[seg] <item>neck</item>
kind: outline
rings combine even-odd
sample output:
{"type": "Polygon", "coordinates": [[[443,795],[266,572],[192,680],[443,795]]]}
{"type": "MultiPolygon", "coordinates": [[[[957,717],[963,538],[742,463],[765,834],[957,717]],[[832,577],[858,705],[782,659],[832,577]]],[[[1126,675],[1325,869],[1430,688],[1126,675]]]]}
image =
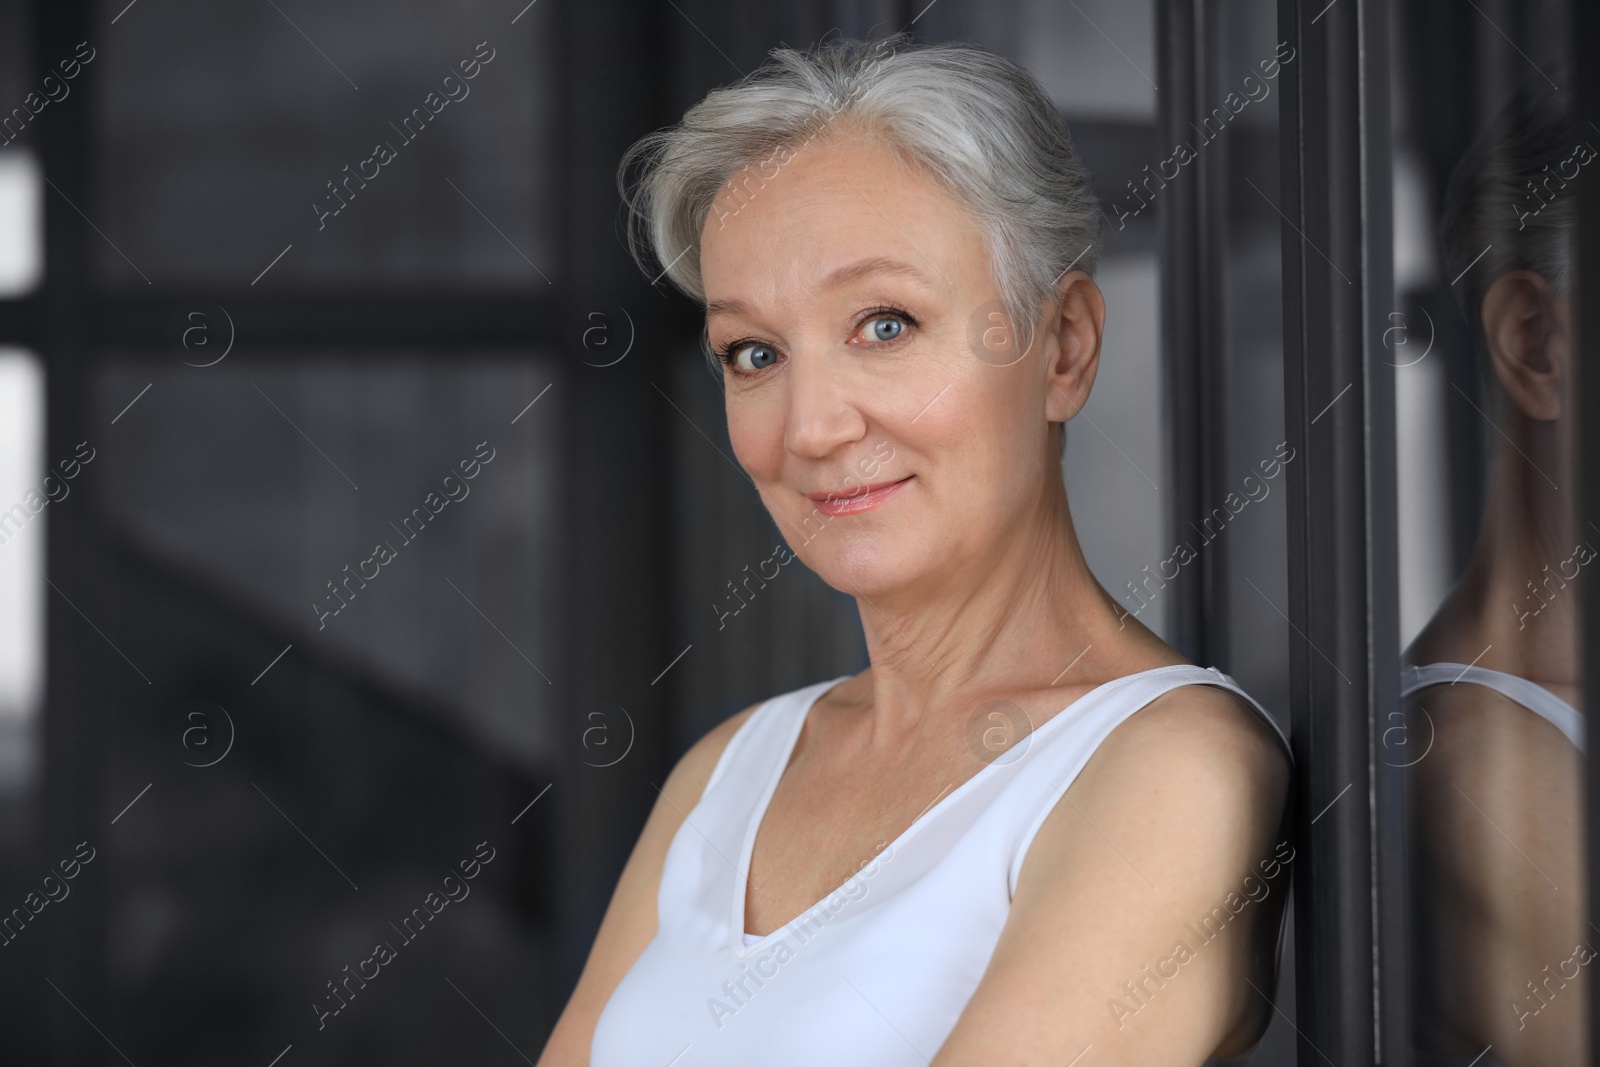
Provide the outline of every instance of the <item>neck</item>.
{"type": "Polygon", "coordinates": [[[1582,681],[1577,647],[1585,556],[1592,556],[1600,538],[1583,538],[1574,527],[1575,483],[1549,437],[1556,433],[1556,424],[1519,422],[1513,431],[1518,448],[1498,447],[1491,465],[1485,511],[1474,553],[1465,572],[1417,643],[1413,663],[1424,657],[1455,658],[1468,663],[1481,654],[1480,664],[1533,680],[1572,686],[1582,681]]]}
{"type": "Polygon", "coordinates": [[[1057,686],[1065,693],[1129,672],[1129,649],[1162,655],[1164,662],[1180,662],[1153,634],[1118,606],[1089,571],[1076,535],[1057,461],[1054,476],[1041,479],[1044,487],[1005,535],[983,554],[962,558],[912,586],[857,599],[870,659],[871,701],[882,722],[912,724],[941,708],[968,708],[974,698],[1057,686]]]}

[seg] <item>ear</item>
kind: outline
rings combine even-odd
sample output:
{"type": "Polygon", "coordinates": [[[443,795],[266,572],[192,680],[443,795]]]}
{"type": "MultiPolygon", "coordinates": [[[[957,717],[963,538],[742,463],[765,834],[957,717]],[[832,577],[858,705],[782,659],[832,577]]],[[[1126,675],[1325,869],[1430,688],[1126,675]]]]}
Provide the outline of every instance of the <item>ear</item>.
{"type": "Polygon", "coordinates": [[[1560,416],[1567,357],[1567,335],[1546,277],[1530,270],[1515,270],[1499,277],[1490,287],[1482,300],[1481,321],[1488,354],[1498,381],[1516,407],[1527,418],[1538,421],[1552,421],[1560,416]]]}
{"type": "Polygon", "coordinates": [[[1058,298],[1054,307],[1055,322],[1045,324],[1048,339],[1045,354],[1047,380],[1046,415],[1050,422],[1065,422],[1076,416],[1087,400],[1097,372],[1105,315],[1104,297],[1089,275],[1081,271],[1069,271],[1058,281],[1058,298]]]}

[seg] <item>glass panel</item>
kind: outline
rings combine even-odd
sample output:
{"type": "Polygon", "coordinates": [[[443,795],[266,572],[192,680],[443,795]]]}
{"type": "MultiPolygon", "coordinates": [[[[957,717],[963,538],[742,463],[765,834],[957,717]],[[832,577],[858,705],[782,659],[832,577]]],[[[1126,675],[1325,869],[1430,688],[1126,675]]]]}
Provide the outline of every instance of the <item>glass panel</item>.
{"type": "MultiPolygon", "coordinates": [[[[94,850],[89,901],[51,909],[44,921],[100,945],[81,972],[52,958],[51,979],[133,1061],[196,1064],[247,1060],[320,1063],[483,1063],[532,1043],[553,1021],[540,985],[550,957],[543,897],[549,883],[524,865],[543,850],[541,808],[511,826],[560,763],[550,691],[554,591],[563,389],[553,357],[510,351],[401,351],[356,357],[337,351],[233,351],[220,360],[207,351],[108,353],[90,374],[87,424],[95,451],[84,504],[97,534],[75,558],[80,584],[69,662],[96,681],[94,706],[52,705],[74,742],[51,763],[82,768],[72,793],[93,795],[92,816],[48,836],[52,866],[85,836],[94,850]]],[[[17,990],[47,1011],[70,1010],[35,971],[17,990]]],[[[99,1039],[68,1014],[52,1040],[99,1039]]],[[[51,934],[27,929],[14,951],[46,951],[51,934]]]]}
{"type": "Polygon", "coordinates": [[[1292,52],[1279,45],[1272,0],[1215,5],[1207,28],[1206,65],[1210,74],[1201,107],[1210,119],[1195,136],[1197,180],[1207,182],[1204,244],[1213,248],[1217,265],[1214,340],[1221,378],[1214,391],[1222,408],[1215,423],[1221,466],[1208,512],[1185,518],[1196,551],[1221,554],[1226,563],[1213,607],[1215,619],[1226,631],[1215,641],[1226,661],[1218,664],[1289,725],[1287,545],[1283,468],[1295,459],[1284,432],[1278,114],[1283,66],[1295,61],[1292,52]]]}
{"type": "MultiPolygon", "coordinates": [[[[1286,440],[1284,412],[1279,104],[1287,66],[1298,58],[1280,43],[1273,0],[1204,4],[1202,119],[1191,144],[1198,158],[1176,179],[1202,182],[1201,254],[1214,277],[1202,283],[1202,314],[1215,375],[1211,388],[1217,410],[1208,413],[1215,455],[1210,496],[1199,515],[1180,516],[1179,537],[1197,552],[1212,556],[1215,576],[1206,623],[1216,666],[1232,676],[1273,714],[1286,735],[1290,729],[1286,466],[1297,458],[1286,440]]],[[[1292,910],[1284,918],[1277,991],[1270,1023],[1249,1062],[1259,1067],[1296,1063],[1296,951],[1292,910]]],[[[1164,158],[1182,159],[1175,146],[1165,146],[1164,158]]],[[[1288,893],[1289,876],[1271,889],[1288,893]]]]}
{"type": "MultiPolygon", "coordinates": [[[[302,286],[315,283],[436,285],[529,291],[556,276],[555,219],[553,6],[537,4],[512,23],[517,8],[481,0],[445,5],[422,2],[320,5],[298,2],[236,6],[182,0],[125,10],[96,56],[103,157],[98,207],[85,212],[155,285],[302,286]]],[[[114,248],[99,251],[101,278],[118,287],[146,284],[114,248]]],[[[110,0],[99,6],[107,23],[127,2],[110,0]]]]}
{"type": "Polygon", "coordinates": [[[123,354],[97,375],[95,398],[107,440],[100,466],[112,523],[148,565],[202,584],[235,610],[269,622],[300,649],[344,662],[428,703],[528,768],[551,755],[554,742],[544,707],[551,616],[539,609],[552,599],[553,501],[560,453],[555,417],[561,390],[553,361],[511,354],[442,358],[440,353],[396,353],[380,359],[316,352],[236,354],[211,366],[185,366],[175,357],[156,362],[123,354]],[[541,403],[522,412],[548,386],[541,403]]]}
{"type": "Polygon", "coordinates": [[[72,485],[53,471],[47,479],[43,455],[43,368],[34,353],[0,347],[0,510],[0,601],[9,609],[0,614],[0,796],[6,800],[28,791],[34,783],[37,753],[34,731],[42,693],[44,554],[48,505],[70,495],[72,485]]]}
{"type": "Polygon", "coordinates": [[[0,149],[0,297],[22,295],[33,289],[42,274],[42,206],[40,202],[43,186],[37,161],[31,151],[21,148],[0,149]]]}
{"type": "Polygon", "coordinates": [[[1404,771],[1406,813],[1385,813],[1380,828],[1405,827],[1414,1042],[1420,1064],[1534,1065],[1587,1062],[1590,934],[1584,918],[1582,674],[1578,640],[1580,592],[1600,538],[1577,527],[1575,458],[1580,412],[1573,384],[1573,192],[1600,139],[1569,112],[1566,3],[1483,3],[1468,10],[1431,0],[1404,0],[1396,6],[1394,153],[1396,297],[1385,338],[1396,389],[1403,706],[1382,733],[1382,759],[1404,771]]]}
{"type": "MultiPolygon", "coordinates": [[[[29,81],[33,68],[28,59],[28,45],[31,32],[30,5],[27,0],[0,0],[0,107],[7,116],[13,108],[23,106],[24,97],[31,87],[29,81]]],[[[0,134],[0,144],[17,135],[16,129],[0,134]]]]}
{"type": "MultiPolygon", "coordinates": [[[[1014,54],[1040,81],[1053,100],[1071,117],[1123,120],[1148,126],[1154,123],[1157,103],[1154,4],[1147,2],[1119,3],[1107,0],[1062,5],[1038,0],[1021,0],[1002,13],[987,5],[969,18],[979,24],[985,10],[994,13],[986,26],[986,40],[1003,33],[1014,54]]],[[[963,19],[959,11],[941,13],[944,18],[963,19]]]]}
{"type": "Polygon", "coordinates": [[[0,0],[0,298],[25,293],[36,284],[41,268],[41,182],[34,154],[36,135],[32,132],[35,121],[51,105],[41,91],[48,88],[51,95],[60,96],[64,91],[56,80],[48,86],[31,84],[33,67],[26,57],[30,30],[27,6],[20,0],[0,0]]]}

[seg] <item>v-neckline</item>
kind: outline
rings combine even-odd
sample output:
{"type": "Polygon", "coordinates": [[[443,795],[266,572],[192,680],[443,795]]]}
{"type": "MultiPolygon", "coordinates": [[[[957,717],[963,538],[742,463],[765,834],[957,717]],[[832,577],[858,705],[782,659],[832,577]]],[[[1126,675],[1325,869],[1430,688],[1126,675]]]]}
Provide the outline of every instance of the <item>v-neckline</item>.
{"type": "MultiPolygon", "coordinates": [[[[753,942],[745,944],[745,916],[750,868],[755,841],[778,785],[791,762],[798,739],[813,707],[840,683],[854,676],[847,674],[828,682],[818,683],[816,691],[804,703],[790,728],[781,755],[748,821],[735,876],[729,944],[736,959],[752,953],[770,939],[782,933],[849,885],[848,879],[781,925],[753,942]]],[[[933,815],[951,803],[997,767],[1013,764],[1029,746],[1014,744],[1009,750],[994,759],[922,812],[882,850],[881,854],[890,854],[930,820],[933,815]]],[[[1091,697],[1134,680],[1176,670],[1209,670],[1186,663],[1152,668],[1108,680],[1082,694],[1028,733],[1024,738],[1034,738],[1091,697]]]]}

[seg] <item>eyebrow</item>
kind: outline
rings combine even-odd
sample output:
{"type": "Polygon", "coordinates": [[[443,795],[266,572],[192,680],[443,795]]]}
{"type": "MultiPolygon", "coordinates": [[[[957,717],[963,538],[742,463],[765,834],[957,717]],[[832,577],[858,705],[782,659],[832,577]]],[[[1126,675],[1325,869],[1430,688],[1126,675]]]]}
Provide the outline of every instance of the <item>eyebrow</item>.
{"type": "MultiPolygon", "coordinates": [[[[883,274],[907,278],[927,288],[934,288],[931,280],[922,272],[910,264],[887,257],[872,257],[839,268],[823,279],[822,288],[829,289],[869,276],[883,274]]],[[[746,314],[749,310],[747,305],[737,300],[718,300],[706,302],[705,309],[707,319],[722,314],[746,314]]]]}

